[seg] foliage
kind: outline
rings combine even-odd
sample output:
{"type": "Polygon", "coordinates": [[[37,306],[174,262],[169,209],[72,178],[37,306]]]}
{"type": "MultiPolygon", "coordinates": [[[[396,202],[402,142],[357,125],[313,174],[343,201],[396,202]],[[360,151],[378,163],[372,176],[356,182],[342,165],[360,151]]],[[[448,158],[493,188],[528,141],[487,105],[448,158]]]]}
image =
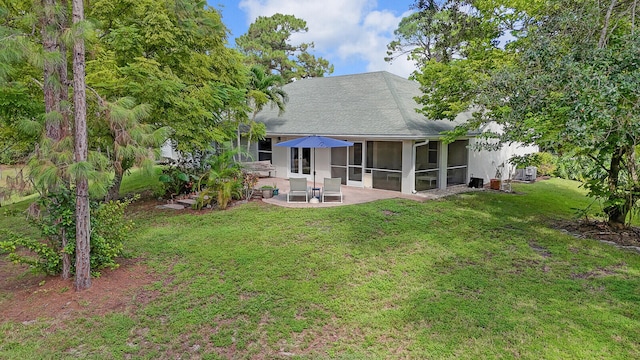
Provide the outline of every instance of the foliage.
{"type": "Polygon", "coordinates": [[[579,181],[584,183],[586,180],[584,173],[592,170],[584,166],[590,164],[590,162],[585,160],[578,156],[568,156],[566,155],[558,157],[557,162],[557,166],[555,174],[557,176],[566,179],[579,181]]]}
{"type": "Polygon", "coordinates": [[[503,143],[518,142],[538,145],[555,153],[584,161],[585,186],[593,197],[603,200],[610,225],[623,226],[630,210],[636,206],[640,187],[636,149],[640,131],[637,107],[640,91],[637,80],[640,76],[640,33],[634,30],[640,10],[636,1],[568,1],[529,3],[514,0],[492,1],[470,1],[479,22],[494,27],[499,31],[486,33],[484,44],[495,44],[489,47],[473,46],[473,42],[463,44],[467,54],[448,63],[429,61],[415,77],[421,83],[424,94],[418,100],[421,112],[433,119],[452,119],[462,111],[474,111],[474,118],[454,132],[452,136],[459,136],[493,121],[501,126],[501,133],[484,133],[486,137],[498,139],[503,143]],[[503,29],[509,29],[516,39],[503,48],[497,47],[496,34],[503,34],[503,29]]]}
{"type": "Polygon", "coordinates": [[[234,198],[240,198],[243,193],[243,177],[240,164],[234,159],[238,149],[222,149],[219,153],[212,156],[206,161],[209,167],[208,173],[204,175],[206,186],[204,190],[200,192],[197,202],[197,207],[201,208],[215,199],[220,209],[226,209],[230,201],[234,198]]]}
{"type": "Polygon", "coordinates": [[[19,82],[13,86],[0,86],[0,163],[5,164],[12,164],[25,162],[28,156],[34,149],[42,130],[42,119],[41,115],[44,111],[42,102],[35,98],[34,90],[27,87],[30,85],[19,82]]]}
{"type": "Polygon", "coordinates": [[[268,73],[260,66],[254,65],[250,70],[249,81],[247,85],[247,97],[248,105],[252,112],[251,118],[246,118],[248,121],[246,125],[239,121],[238,127],[237,148],[240,149],[240,143],[241,135],[245,136],[247,142],[246,147],[247,153],[251,147],[252,141],[263,139],[266,132],[266,126],[262,123],[255,122],[255,119],[258,113],[263,110],[266,105],[270,105],[278,108],[280,115],[285,111],[285,104],[288,100],[288,96],[282,88],[284,84],[284,80],[281,76],[268,73]],[[241,129],[243,125],[248,129],[244,134],[241,134],[241,129]]]}
{"type": "Polygon", "coordinates": [[[164,190],[164,196],[168,195],[173,198],[173,197],[181,194],[185,194],[191,191],[192,189],[194,175],[189,174],[182,169],[174,165],[170,165],[162,170],[162,173],[159,177],[159,181],[163,184],[164,190]]]}
{"type": "MultiPolygon", "coordinates": [[[[19,263],[28,264],[33,271],[53,275],[59,274],[62,270],[61,253],[71,254],[71,259],[75,259],[75,196],[69,189],[61,189],[56,192],[51,192],[46,196],[39,199],[32,213],[32,222],[40,229],[41,238],[26,237],[21,235],[13,235],[7,240],[0,243],[0,247],[8,254],[10,260],[19,263]],[[30,254],[25,254],[22,248],[30,250],[30,254]],[[63,247],[64,238],[66,238],[67,245],[63,247]]],[[[99,275],[99,270],[106,268],[114,268],[118,266],[115,259],[122,254],[124,242],[130,237],[133,223],[123,217],[126,208],[134,199],[99,204],[93,201],[91,205],[91,243],[90,258],[92,272],[95,276],[99,275]]],[[[75,273],[75,264],[71,263],[71,273],[75,273]]]]}
{"type": "Polygon", "coordinates": [[[97,0],[88,9],[88,16],[96,20],[98,28],[102,34],[101,41],[96,47],[88,64],[87,82],[108,100],[131,96],[139,103],[150,105],[149,114],[144,123],[167,126],[173,130],[172,139],[179,150],[187,153],[208,148],[213,141],[221,142],[227,140],[230,134],[220,126],[229,89],[241,89],[246,81],[246,71],[239,53],[225,46],[227,31],[221,20],[219,12],[202,2],[190,2],[182,0],[159,1],[147,0],[138,1],[124,0],[119,1],[97,0]]]}
{"type": "Polygon", "coordinates": [[[442,1],[428,0],[426,1],[417,1],[414,6],[418,11],[412,13],[402,19],[394,33],[397,38],[387,45],[387,56],[384,60],[390,62],[399,57],[406,55],[408,60],[413,61],[418,67],[422,67],[431,61],[438,63],[449,63],[455,59],[468,58],[475,48],[490,48],[495,45],[492,40],[499,35],[499,29],[482,19],[477,8],[472,6],[473,1],[463,0],[448,0],[442,1]]]}
{"type": "Polygon", "coordinates": [[[508,160],[510,163],[516,166],[517,169],[527,168],[525,167],[533,166],[537,168],[537,174],[543,176],[550,176],[554,175],[557,167],[558,157],[548,152],[538,152],[519,156],[514,156],[508,160]]]}
{"type": "Polygon", "coordinates": [[[247,33],[236,38],[236,44],[242,53],[246,55],[250,63],[260,65],[270,73],[279,74],[287,83],[296,78],[300,79],[308,77],[321,77],[325,74],[332,74],[334,67],[325,59],[315,57],[307,51],[314,47],[314,43],[291,44],[290,40],[293,35],[309,31],[305,21],[292,15],[284,15],[278,13],[268,17],[260,16],[251,24],[247,33]]]}
{"type": "Polygon", "coordinates": [[[117,100],[111,103],[99,98],[99,109],[102,113],[100,119],[96,119],[99,123],[92,126],[92,141],[95,146],[101,149],[109,157],[110,165],[114,172],[114,179],[109,188],[105,201],[118,199],[121,182],[123,175],[134,166],[141,167],[147,174],[151,174],[155,159],[159,157],[159,150],[163,143],[167,141],[170,131],[168,127],[158,127],[142,122],[149,114],[149,105],[136,104],[134,98],[126,97],[117,100]],[[107,128],[103,125],[106,121],[107,128]]]}
{"type": "Polygon", "coordinates": [[[242,183],[243,191],[245,199],[251,199],[253,196],[254,191],[256,186],[258,182],[258,176],[253,172],[251,172],[243,171],[243,179],[242,183]]]}
{"type": "Polygon", "coordinates": [[[50,275],[56,275],[60,273],[62,266],[62,261],[58,250],[51,246],[38,240],[19,236],[14,234],[8,234],[10,240],[4,241],[0,241],[0,253],[7,253],[9,260],[15,263],[24,264],[28,265],[35,272],[39,272],[50,275]],[[36,256],[24,255],[24,252],[20,249],[26,249],[36,256]]]}
{"type": "Polygon", "coordinates": [[[125,219],[125,211],[128,206],[138,198],[134,197],[121,201],[112,201],[94,206],[92,214],[91,255],[91,268],[95,270],[105,268],[115,268],[119,266],[115,261],[117,257],[122,255],[124,248],[124,244],[131,236],[134,226],[133,221],[125,219]]]}

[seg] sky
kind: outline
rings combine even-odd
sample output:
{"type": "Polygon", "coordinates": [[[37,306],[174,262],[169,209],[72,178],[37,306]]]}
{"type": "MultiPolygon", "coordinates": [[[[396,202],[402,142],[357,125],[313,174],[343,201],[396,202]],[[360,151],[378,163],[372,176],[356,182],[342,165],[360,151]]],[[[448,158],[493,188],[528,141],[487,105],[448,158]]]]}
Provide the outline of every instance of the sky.
{"type": "Polygon", "coordinates": [[[208,0],[209,5],[221,11],[223,23],[232,31],[229,40],[230,46],[235,46],[235,37],[245,34],[251,23],[259,16],[270,16],[276,13],[289,14],[305,20],[309,29],[307,33],[294,35],[291,39],[292,43],[313,42],[316,47],[310,51],[313,55],[325,58],[336,68],[330,76],[354,74],[384,70],[403,77],[408,77],[414,69],[414,65],[403,57],[397,59],[391,64],[384,61],[387,44],[393,40],[393,33],[402,18],[410,14],[410,7],[415,0],[239,0],[208,0]]]}

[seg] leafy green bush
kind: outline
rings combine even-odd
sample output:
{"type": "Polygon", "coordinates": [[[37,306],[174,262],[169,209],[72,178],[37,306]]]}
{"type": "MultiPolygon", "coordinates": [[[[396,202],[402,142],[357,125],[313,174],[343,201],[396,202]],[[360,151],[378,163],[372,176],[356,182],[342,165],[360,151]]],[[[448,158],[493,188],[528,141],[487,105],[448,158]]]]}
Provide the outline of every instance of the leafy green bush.
{"type": "Polygon", "coordinates": [[[537,169],[537,174],[543,176],[549,176],[554,175],[557,165],[556,165],[558,157],[548,152],[540,152],[536,153],[528,154],[520,156],[514,156],[508,161],[512,164],[516,166],[516,168],[524,168],[530,166],[535,166],[537,169]]]}
{"type": "Polygon", "coordinates": [[[557,156],[554,155],[548,152],[539,152],[534,155],[534,161],[533,166],[537,166],[537,174],[544,176],[552,176],[556,170],[557,156]]]}
{"type": "MultiPolygon", "coordinates": [[[[205,175],[206,188],[199,197],[203,198],[205,195],[215,199],[220,209],[225,209],[233,198],[241,199],[243,192],[243,182],[244,180],[240,165],[234,160],[234,156],[238,153],[237,150],[224,149],[223,151],[216,155],[210,157],[207,162],[210,168],[208,174],[205,175]]],[[[198,200],[198,204],[205,203],[198,200]]]]}
{"type": "Polygon", "coordinates": [[[175,166],[169,166],[163,170],[159,178],[160,182],[163,184],[164,190],[164,196],[171,197],[179,195],[187,192],[191,190],[191,177],[188,173],[181,169],[175,166]]]}
{"type": "Polygon", "coordinates": [[[589,162],[582,162],[579,158],[571,156],[562,156],[558,158],[557,167],[555,175],[561,178],[579,181],[584,182],[585,178],[585,170],[584,166],[589,162]]]}
{"type": "Polygon", "coordinates": [[[35,272],[41,272],[50,275],[59,274],[61,271],[62,261],[59,253],[53,245],[40,241],[19,236],[15,234],[9,234],[10,240],[6,241],[0,242],[0,253],[6,252],[10,261],[17,263],[29,265],[35,272]],[[17,251],[25,248],[37,256],[29,256],[17,251]]]}
{"type": "MultiPolygon", "coordinates": [[[[71,274],[75,273],[75,195],[67,188],[37,200],[37,208],[41,209],[41,214],[31,220],[40,228],[43,239],[31,239],[11,234],[8,241],[0,242],[0,249],[8,254],[10,260],[17,263],[28,264],[34,271],[54,275],[62,273],[62,262],[61,258],[63,253],[70,254],[72,259],[71,274]],[[19,251],[26,248],[29,252],[19,251]],[[67,244],[63,247],[65,240],[67,244]]],[[[91,250],[90,254],[92,274],[98,277],[100,269],[117,267],[116,258],[122,254],[124,243],[131,233],[133,222],[125,219],[124,214],[125,209],[134,199],[122,201],[112,201],[108,203],[91,202],[91,250]]]]}

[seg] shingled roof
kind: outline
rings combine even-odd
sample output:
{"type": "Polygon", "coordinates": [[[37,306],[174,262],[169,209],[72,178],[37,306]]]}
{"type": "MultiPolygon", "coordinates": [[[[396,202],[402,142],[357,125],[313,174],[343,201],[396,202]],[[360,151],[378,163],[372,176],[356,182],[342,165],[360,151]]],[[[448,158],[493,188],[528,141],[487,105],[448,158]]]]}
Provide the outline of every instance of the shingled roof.
{"type": "Polygon", "coordinates": [[[453,129],[456,124],[469,118],[470,114],[462,114],[453,122],[447,120],[433,121],[414,111],[418,106],[413,97],[421,95],[419,86],[416,82],[394,75],[385,71],[369,73],[299,80],[283,86],[289,97],[284,114],[279,117],[276,109],[266,108],[258,114],[256,120],[265,123],[268,135],[284,136],[291,135],[303,135],[347,136],[373,138],[417,139],[438,137],[441,132],[453,129]]]}

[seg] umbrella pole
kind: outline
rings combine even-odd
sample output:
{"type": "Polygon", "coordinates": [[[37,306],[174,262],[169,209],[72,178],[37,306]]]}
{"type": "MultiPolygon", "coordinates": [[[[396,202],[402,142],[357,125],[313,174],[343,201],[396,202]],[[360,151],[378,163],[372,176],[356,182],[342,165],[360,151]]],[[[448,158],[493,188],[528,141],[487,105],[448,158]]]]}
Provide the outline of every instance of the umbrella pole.
{"type": "Polygon", "coordinates": [[[316,148],[313,148],[313,183],[313,188],[316,188],[316,172],[315,168],[316,166],[316,152],[315,154],[316,148]]]}

